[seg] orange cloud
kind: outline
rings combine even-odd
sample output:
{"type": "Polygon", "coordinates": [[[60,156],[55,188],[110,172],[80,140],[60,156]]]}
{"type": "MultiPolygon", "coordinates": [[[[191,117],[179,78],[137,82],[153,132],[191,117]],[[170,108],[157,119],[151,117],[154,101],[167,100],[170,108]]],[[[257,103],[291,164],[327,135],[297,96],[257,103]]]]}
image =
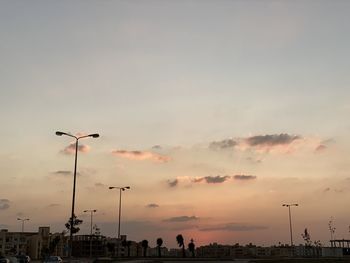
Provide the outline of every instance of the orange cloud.
{"type": "Polygon", "coordinates": [[[114,155],[131,160],[142,160],[140,161],[146,160],[150,160],[154,162],[159,162],[164,163],[170,161],[171,159],[170,157],[147,151],[135,151],[117,150],[113,150],[112,153],[114,155]]]}

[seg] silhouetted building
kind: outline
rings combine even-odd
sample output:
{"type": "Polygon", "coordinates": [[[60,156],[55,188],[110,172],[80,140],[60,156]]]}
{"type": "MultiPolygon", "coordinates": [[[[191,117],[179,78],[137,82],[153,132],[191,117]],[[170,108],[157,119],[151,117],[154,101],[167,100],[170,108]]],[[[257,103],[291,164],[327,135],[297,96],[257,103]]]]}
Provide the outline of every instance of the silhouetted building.
{"type": "Polygon", "coordinates": [[[27,248],[28,238],[33,235],[38,234],[35,232],[10,232],[9,233],[7,229],[2,229],[0,232],[0,254],[5,255],[7,255],[28,254],[27,248]]]}
{"type": "Polygon", "coordinates": [[[75,235],[74,237],[73,235],[73,240],[72,244],[73,248],[72,255],[75,257],[89,257],[90,255],[90,248],[92,257],[96,257],[105,256],[106,252],[105,250],[106,246],[106,237],[99,235],[75,235]]]}
{"type": "Polygon", "coordinates": [[[8,230],[4,229],[0,231],[0,253],[3,255],[13,255],[22,254],[29,255],[33,259],[39,259],[51,252],[49,250],[50,244],[54,254],[62,257],[67,256],[67,249],[65,249],[67,246],[68,238],[61,233],[51,234],[50,231],[50,227],[39,227],[38,232],[8,232],[8,230]],[[57,240],[56,244],[53,248],[52,243],[51,243],[56,236],[60,237],[57,240]]]}

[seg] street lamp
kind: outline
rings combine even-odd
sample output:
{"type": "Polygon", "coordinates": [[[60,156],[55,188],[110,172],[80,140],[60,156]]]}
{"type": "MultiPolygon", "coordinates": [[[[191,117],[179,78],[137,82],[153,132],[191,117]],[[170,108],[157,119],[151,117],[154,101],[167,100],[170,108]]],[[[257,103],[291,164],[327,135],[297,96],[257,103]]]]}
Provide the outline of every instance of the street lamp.
{"type": "Polygon", "coordinates": [[[292,222],[291,215],[291,211],[290,207],[293,206],[298,206],[298,204],[282,204],[283,205],[281,206],[288,207],[289,215],[290,232],[291,246],[292,247],[293,247],[293,243],[292,228],[292,222]]]}
{"type": "Polygon", "coordinates": [[[99,137],[99,134],[95,133],[96,134],[91,134],[78,137],[75,136],[68,133],[63,132],[59,131],[56,131],[56,135],[59,136],[65,135],[71,137],[75,139],[75,160],[74,171],[73,188],[72,207],[70,223],[70,242],[69,257],[70,259],[72,255],[73,233],[74,211],[75,205],[75,197],[76,179],[77,162],[78,146],[78,140],[84,138],[88,137],[97,138],[99,137]]]}
{"type": "Polygon", "coordinates": [[[119,189],[120,193],[119,204],[119,213],[118,228],[118,239],[120,239],[120,231],[121,215],[121,205],[122,195],[122,191],[124,191],[128,189],[130,189],[129,185],[124,187],[109,187],[109,189],[119,189]]]}
{"type": "Polygon", "coordinates": [[[97,212],[97,210],[95,209],[93,210],[85,210],[82,212],[90,212],[90,221],[91,225],[90,230],[90,257],[92,257],[92,236],[93,232],[92,234],[93,224],[93,213],[97,212]]]}
{"type": "Polygon", "coordinates": [[[29,221],[31,219],[25,218],[21,219],[23,218],[17,218],[18,221],[22,221],[22,225],[21,232],[24,233],[24,223],[25,221],[29,221]]]}

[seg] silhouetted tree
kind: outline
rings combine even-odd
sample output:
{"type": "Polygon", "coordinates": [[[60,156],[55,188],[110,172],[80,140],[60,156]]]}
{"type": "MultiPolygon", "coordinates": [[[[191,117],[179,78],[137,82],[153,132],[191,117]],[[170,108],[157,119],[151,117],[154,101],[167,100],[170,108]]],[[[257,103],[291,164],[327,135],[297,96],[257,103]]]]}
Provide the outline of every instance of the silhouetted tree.
{"type": "Polygon", "coordinates": [[[192,241],[188,244],[188,248],[192,255],[192,257],[195,257],[195,247],[194,240],[193,239],[189,240],[192,241]]]}
{"type": "Polygon", "coordinates": [[[304,239],[305,243],[306,248],[307,247],[311,247],[312,245],[310,234],[308,232],[307,228],[305,228],[304,233],[301,234],[303,239],[304,239]]]}
{"type": "Polygon", "coordinates": [[[331,237],[331,240],[333,240],[336,229],[333,224],[333,217],[331,217],[329,222],[328,225],[331,237]]]}
{"type": "Polygon", "coordinates": [[[142,240],[141,245],[143,249],[144,257],[148,256],[147,255],[148,241],[149,240],[142,240]]]}
{"type": "Polygon", "coordinates": [[[185,249],[184,240],[183,236],[180,234],[176,236],[177,244],[178,242],[179,247],[183,247],[182,248],[183,257],[186,257],[185,249]]]}
{"type": "Polygon", "coordinates": [[[161,257],[161,247],[163,243],[163,242],[162,238],[158,238],[156,242],[157,242],[158,252],[158,256],[161,257]]]}
{"type": "MultiPolygon", "coordinates": [[[[72,233],[74,234],[79,232],[80,228],[78,227],[77,226],[83,223],[83,220],[77,218],[75,214],[73,217],[73,224],[72,233]]],[[[70,232],[71,227],[71,217],[65,225],[65,226],[70,232]]]]}

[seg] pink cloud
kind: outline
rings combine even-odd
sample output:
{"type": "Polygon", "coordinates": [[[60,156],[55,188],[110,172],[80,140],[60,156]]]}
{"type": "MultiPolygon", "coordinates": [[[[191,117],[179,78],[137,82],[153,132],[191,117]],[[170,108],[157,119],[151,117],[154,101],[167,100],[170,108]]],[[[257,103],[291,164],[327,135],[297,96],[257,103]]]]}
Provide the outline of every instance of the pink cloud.
{"type": "MultiPolygon", "coordinates": [[[[70,154],[74,154],[75,152],[75,143],[70,143],[69,145],[62,150],[61,149],[61,153],[69,155],[70,154]]],[[[86,153],[90,151],[90,146],[81,144],[79,145],[78,146],[78,151],[84,153],[86,153]]]]}
{"type": "Polygon", "coordinates": [[[170,157],[147,151],[134,151],[118,150],[114,150],[113,149],[112,154],[122,158],[125,158],[131,160],[139,160],[141,161],[146,160],[150,160],[154,162],[159,162],[164,163],[170,161],[171,159],[170,157]]]}

